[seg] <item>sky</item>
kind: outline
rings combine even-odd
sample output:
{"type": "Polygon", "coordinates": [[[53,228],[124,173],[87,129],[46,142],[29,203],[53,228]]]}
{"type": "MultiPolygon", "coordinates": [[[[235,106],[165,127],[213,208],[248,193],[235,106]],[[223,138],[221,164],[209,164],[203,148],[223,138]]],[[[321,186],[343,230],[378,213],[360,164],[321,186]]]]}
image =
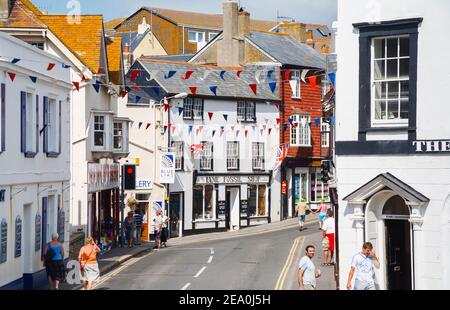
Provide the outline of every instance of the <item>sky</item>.
{"type": "MultiPolygon", "coordinates": [[[[53,14],[65,14],[75,10],[79,2],[81,14],[102,14],[106,22],[115,18],[128,16],[136,11],[143,6],[152,6],[162,8],[208,13],[218,14],[222,13],[222,6],[223,0],[32,0],[33,3],[43,11],[53,14]]],[[[240,0],[241,6],[251,13],[252,18],[276,21],[277,9],[280,16],[293,18],[297,21],[307,23],[317,23],[331,25],[336,18],[337,14],[337,0],[240,0]]]]}

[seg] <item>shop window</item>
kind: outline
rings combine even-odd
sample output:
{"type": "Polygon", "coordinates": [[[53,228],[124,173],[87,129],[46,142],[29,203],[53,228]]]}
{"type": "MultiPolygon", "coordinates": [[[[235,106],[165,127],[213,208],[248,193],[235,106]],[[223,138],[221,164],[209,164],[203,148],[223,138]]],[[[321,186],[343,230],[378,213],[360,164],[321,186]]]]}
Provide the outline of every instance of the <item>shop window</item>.
{"type": "Polygon", "coordinates": [[[317,172],[311,173],[311,182],[310,201],[313,202],[328,202],[330,201],[328,184],[324,184],[321,180],[321,175],[319,171],[315,171],[317,172]]]}
{"type": "Polygon", "coordinates": [[[203,187],[201,186],[195,186],[193,190],[194,199],[193,208],[193,219],[195,220],[199,220],[203,219],[203,187]]]}
{"type": "Polygon", "coordinates": [[[209,186],[205,186],[205,219],[213,219],[214,217],[214,188],[211,184],[211,186],[207,185],[209,186]]]}
{"type": "Polygon", "coordinates": [[[3,263],[5,263],[7,260],[7,231],[8,233],[7,223],[5,219],[2,219],[0,230],[0,264],[3,263]]]}
{"type": "Polygon", "coordinates": [[[15,223],[15,258],[20,257],[22,253],[22,221],[20,217],[21,216],[17,216],[15,223]]]}
{"type": "Polygon", "coordinates": [[[194,186],[194,195],[193,216],[193,220],[206,220],[215,219],[215,191],[213,185],[208,185],[204,186],[194,186]]]}
{"type": "Polygon", "coordinates": [[[261,216],[267,216],[266,199],[267,195],[266,194],[266,185],[248,185],[248,209],[250,217],[261,216]]]}

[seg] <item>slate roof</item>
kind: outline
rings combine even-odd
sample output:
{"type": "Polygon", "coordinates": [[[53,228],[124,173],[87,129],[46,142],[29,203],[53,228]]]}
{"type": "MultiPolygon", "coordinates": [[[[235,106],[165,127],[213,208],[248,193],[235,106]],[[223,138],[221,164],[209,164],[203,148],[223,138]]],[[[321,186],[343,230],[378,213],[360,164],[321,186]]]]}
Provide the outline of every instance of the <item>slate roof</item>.
{"type": "Polygon", "coordinates": [[[258,32],[252,32],[247,37],[247,39],[264,51],[281,64],[312,68],[325,69],[326,67],[326,58],[308,45],[297,42],[291,36],[272,33],[258,32]]]}
{"type": "Polygon", "coordinates": [[[150,31],[150,29],[148,29],[142,34],[138,34],[138,32],[129,32],[121,33],[123,45],[125,46],[126,43],[128,43],[131,52],[135,50],[145,37],[150,31]]]}
{"type": "Polygon", "coordinates": [[[181,54],[179,55],[169,55],[153,56],[149,56],[147,57],[153,59],[158,60],[167,60],[181,62],[187,62],[196,54],[181,54]]]}
{"type": "MultiPolygon", "coordinates": [[[[170,94],[175,94],[184,92],[191,93],[188,87],[198,87],[196,95],[214,97],[214,93],[208,88],[213,85],[217,86],[217,97],[225,97],[272,101],[279,101],[279,83],[273,93],[269,87],[268,82],[277,82],[279,74],[279,67],[258,66],[240,67],[221,67],[189,64],[180,62],[173,62],[156,60],[148,58],[140,58],[137,62],[141,65],[149,72],[160,70],[153,78],[155,82],[162,86],[170,94]],[[265,73],[269,70],[275,70],[272,76],[276,79],[272,81],[268,80],[267,74],[262,74],[260,78],[260,84],[256,83],[255,75],[256,70],[264,70],[265,73]],[[182,79],[188,69],[194,71],[191,77],[187,80],[182,79]],[[257,94],[256,96],[248,85],[255,82],[257,85],[257,94]],[[176,75],[166,80],[164,76],[170,71],[177,71],[176,75]],[[211,72],[205,80],[201,80],[208,69],[211,72]],[[224,81],[220,77],[220,72],[224,70],[228,71],[224,74],[224,81]],[[236,73],[237,70],[243,70],[239,78],[236,73]]],[[[128,74],[127,82],[129,83],[129,75],[133,70],[132,68],[128,74]]]]}

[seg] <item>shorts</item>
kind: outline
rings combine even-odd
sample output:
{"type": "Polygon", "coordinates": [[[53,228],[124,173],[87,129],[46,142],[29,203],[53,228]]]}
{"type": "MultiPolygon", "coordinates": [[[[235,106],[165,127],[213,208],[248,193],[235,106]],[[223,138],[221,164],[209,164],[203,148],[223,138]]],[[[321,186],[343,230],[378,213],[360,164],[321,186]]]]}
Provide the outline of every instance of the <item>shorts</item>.
{"type": "Polygon", "coordinates": [[[357,279],[355,279],[354,290],[375,290],[375,286],[374,282],[369,282],[361,281],[357,279]]]}
{"type": "Polygon", "coordinates": [[[333,234],[326,234],[327,239],[328,237],[329,243],[329,248],[331,252],[334,252],[335,247],[334,244],[335,235],[333,234]]]}
{"type": "Polygon", "coordinates": [[[298,216],[298,221],[301,222],[305,222],[305,215],[302,215],[298,216]]]}
{"type": "Polygon", "coordinates": [[[330,249],[330,245],[329,240],[326,236],[324,239],[323,237],[322,244],[322,250],[324,251],[328,251],[330,249]]]}
{"type": "Polygon", "coordinates": [[[158,239],[161,237],[161,231],[155,231],[155,238],[158,239]]]}
{"type": "Polygon", "coordinates": [[[318,215],[319,221],[323,222],[324,220],[325,222],[326,217],[327,219],[326,213],[319,213],[319,217],[318,215]]]}

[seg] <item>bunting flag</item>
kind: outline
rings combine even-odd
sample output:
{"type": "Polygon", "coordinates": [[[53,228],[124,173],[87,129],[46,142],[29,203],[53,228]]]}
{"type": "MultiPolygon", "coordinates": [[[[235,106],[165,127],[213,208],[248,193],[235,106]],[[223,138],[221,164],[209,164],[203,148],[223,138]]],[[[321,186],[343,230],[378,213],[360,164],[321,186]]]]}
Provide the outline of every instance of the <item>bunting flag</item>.
{"type": "Polygon", "coordinates": [[[290,125],[293,126],[293,119],[291,116],[288,121],[289,121],[290,125]]]}
{"type": "Polygon", "coordinates": [[[55,63],[49,63],[47,69],[47,71],[51,71],[56,65],[55,63]]]}
{"type": "Polygon", "coordinates": [[[273,80],[272,74],[274,73],[274,70],[269,70],[267,73],[267,78],[269,81],[273,80]]]}
{"type": "Polygon", "coordinates": [[[214,92],[215,97],[217,94],[217,86],[210,86],[209,89],[210,89],[213,94],[214,92]]]}
{"type": "Polygon", "coordinates": [[[255,74],[255,79],[259,85],[261,83],[260,79],[261,73],[262,75],[262,70],[257,70],[255,74]]]}
{"type": "Polygon", "coordinates": [[[125,89],[127,93],[131,92],[131,88],[126,86],[125,89]]]}
{"type": "Polygon", "coordinates": [[[171,106],[167,103],[164,103],[164,111],[167,112],[170,107],[171,106]]]}
{"type": "Polygon", "coordinates": [[[134,70],[133,69],[131,74],[130,81],[133,82],[134,82],[139,74],[140,71],[137,69],[134,70]]]}
{"type": "Polygon", "coordinates": [[[211,120],[213,116],[214,113],[212,112],[208,112],[209,119],[211,120]]]}
{"type": "Polygon", "coordinates": [[[254,131],[256,130],[256,126],[254,125],[252,125],[253,132],[254,131]]]}
{"type": "Polygon", "coordinates": [[[16,73],[8,72],[8,74],[12,82],[14,82],[15,76],[16,78],[16,73]]]}
{"type": "Polygon", "coordinates": [[[257,95],[257,84],[249,84],[249,86],[252,90],[255,95],[257,95]]]}
{"type": "Polygon", "coordinates": [[[100,74],[105,73],[103,67],[99,67],[97,71],[97,74],[100,74]]]}
{"type": "Polygon", "coordinates": [[[124,98],[127,94],[128,92],[126,90],[122,90],[121,93],[121,97],[124,98]]]}
{"type": "Polygon", "coordinates": [[[271,134],[272,128],[269,128],[268,130],[269,136],[271,134]]]}
{"type": "Polygon", "coordinates": [[[269,85],[270,90],[271,88],[272,93],[274,93],[277,85],[277,82],[270,82],[269,85]]]}
{"type": "Polygon", "coordinates": [[[289,148],[289,145],[285,144],[281,144],[277,149],[277,152],[275,164],[273,170],[276,171],[280,168],[283,162],[287,156],[289,148]]]}
{"type": "Polygon", "coordinates": [[[335,87],[335,80],[336,74],[335,72],[331,72],[328,74],[329,78],[329,79],[333,87],[334,89],[335,87]]]}
{"type": "Polygon", "coordinates": [[[180,117],[181,115],[184,111],[184,108],[182,107],[178,107],[178,112],[180,117]]]}
{"type": "Polygon", "coordinates": [[[277,103],[275,103],[275,107],[276,107],[278,111],[279,109],[279,104],[277,103]]]}
{"type": "Polygon", "coordinates": [[[196,129],[196,134],[198,137],[199,131],[199,129],[196,129]]]}
{"type": "Polygon", "coordinates": [[[167,75],[164,75],[164,77],[165,79],[169,79],[173,77],[176,73],[176,71],[169,71],[167,75]]]}
{"type": "Polygon", "coordinates": [[[269,119],[267,118],[265,118],[265,124],[267,125],[269,121],[269,119]]]}
{"type": "Polygon", "coordinates": [[[193,153],[194,155],[200,152],[201,151],[203,151],[203,144],[192,144],[190,148],[192,154],[193,153]]]}
{"type": "Polygon", "coordinates": [[[15,58],[14,57],[11,61],[11,63],[15,64],[19,62],[21,59],[15,58]]]}
{"type": "Polygon", "coordinates": [[[219,127],[221,128],[220,136],[222,136],[224,132],[225,128],[224,126],[219,127]]]}
{"type": "Polygon", "coordinates": [[[264,131],[262,128],[260,131],[260,135],[262,136],[264,131]]]}
{"type": "Polygon", "coordinates": [[[201,80],[204,80],[211,74],[212,70],[206,70],[204,73],[203,78],[202,76],[201,80]]]}
{"type": "Polygon", "coordinates": [[[167,128],[169,127],[165,126],[164,127],[164,134],[166,134],[167,128]]]}
{"type": "Polygon", "coordinates": [[[66,69],[71,68],[71,66],[63,63],[62,66],[62,68],[66,69]]]}
{"type": "Polygon", "coordinates": [[[83,82],[85,82],[87,80],[85,76],[83,75],[82,75],[80,83],[83,82]]]}
{"type": "Polygon", "coordinates": [[[296,94],[297,92],[297,83],[300,81],[296,80],[289,80],[289,82],[291,89],[292,94],[296,94]]]}
{"type": "Polygon", "coordinates": [[[266,130],[266,127],[268,126],[264,125],[263,126],[263,130],[266,130]]]}
{"type": "Polygon", "coordinates": [[[138,91],[140,90],[140,87],[136,85],[132,87],[133,90],[138,91]]]}
{"type": "Polygon", "coordinates": [[[281,118],[277,118],[276,121],[277,125],[279,125],[281,120],[279,119],[281,118]]]}
{"type": "Polygon", "coordinates": [[[235,126],[233,126],[235,125],[231,126],[232,131],[234,132],[234,130],[235,126]]]}
{"type": "Polygon", "coordinates": [[[236,133],[236,137],[238,137],[240,132],[240,130],[237,130],[236,133]]]}
{"type": "Polygon", "coordinates": [[[335,118],[336,117],[332,116],[330,118],[330,125],[334,126],[333,125],[335,124],[335,118]]]}
{"type": "Polygon", "coordinates": [[[239,79],[243,71],[242,70],[238,70],[236,74],[239,79]]]}
{"type": "Polygon", "coordinates": [[[314,119],[316,127],[319,127],[320,123],[320,118],[316,118],[314,119]]]}
{"type": "Polygon", "coordinates": [[[147,130],[151,125],[151,123],[147,123],[145,130],[146,129],[147,130]]]}
{"type": "Polygon", "coordinates": [[[227,114],[223,114],[223,116],[226,122],[228,121],[228,115],[227,114]]]}
{"type": "Polygon", "coordinates": [[[92,85],[97,93],[99,93],[100,87],[101,82],[97,80],[95,84],[92,84],[92,85]]]}
{"type": "Polygon", "coordinates": [[[189,125],[188,128],[188,134],[191,134],[193,129],[193,125],[189,125]]]}
{"type": "Polygon", "coordinates": [[[197,87],[189,87],[190,92],[194,95],[197,93],[197,87]]]}
{"type": "Polygon", "coordinates": [[[225,81],[224,76],[226,72],[226,70],[222,70],[220,73],[220,78],[224,81],[225,81]]]}
{"type": "Polygon", "coordinates": [[[176,127],[174,126],[172,126],[172,135],[176,135],[175,134],[176,127]]]}
{"type": "Polygon", "coordinates": [[[317,76],[310,76],[312,77],[308,77],[308,80],[312,88],[314,89],[316,85],[317,81],[317,76]]]}
{"type": "Polygon", "coordinates": [[[139,103],[141,99],[141,97],[140,96],[136,96],[135,99],[136,103],[139,103]]]}
{"type": "Polygon", "coordinates": [[[214,137],[216,132],[216,130],[213,130],[212,133],[212,137],[214,137]]]}
{"type": "Polygon", "coordinates": [[[185,76],[182,77],[182,80],[188,80],[194,72],[195,71],[189,70],[187,72],[186,70],[185,76]]]}
{"type": "Polygon", "coordinates": [[[199,130],[201,133],[204,127],[202,124],[200,127],[199,125],[199,130]]]}
{"type": "Polygon", "coordinates": [[[37,77],[31,76],[29,76],[32,82],[35,83],[37,82],[37,77]]]}
{"type": "Polygon", "coordinates": [[[168,128],[171,129],[172,128],[172,124],[170,123],[168,123],[168,128]]]}
{"type": "Polygon", "coordinates": [[[143,122],[139,122],[138,126],[139,130],[143,124],[143,122]]]}
{"type": "Polygon", "coordinates": [[[75,87],[75,88],[78,92],[80,89],[80,83],[78,82],[72,82],[75,87]]]}
{"type": "Polygon", "coordinates": [[[291,69],[287,69],[285,72],[284,77],[284,81],[290,80],[290,75],[292,70],[291,69]]]}
{"type": "Polygon", "coordinates": [[[310,70],[308,69],[306,70],[302,70],[301,76],[301,80],[305,83],[306,83],[306,76],[309,72],[310,70]]]}
{"type": "Polygon", "coordinates": [[[248,132],[247,128],[244,132],[245,133],[245,137],[247,137],[248,133],[248,132]]]}

